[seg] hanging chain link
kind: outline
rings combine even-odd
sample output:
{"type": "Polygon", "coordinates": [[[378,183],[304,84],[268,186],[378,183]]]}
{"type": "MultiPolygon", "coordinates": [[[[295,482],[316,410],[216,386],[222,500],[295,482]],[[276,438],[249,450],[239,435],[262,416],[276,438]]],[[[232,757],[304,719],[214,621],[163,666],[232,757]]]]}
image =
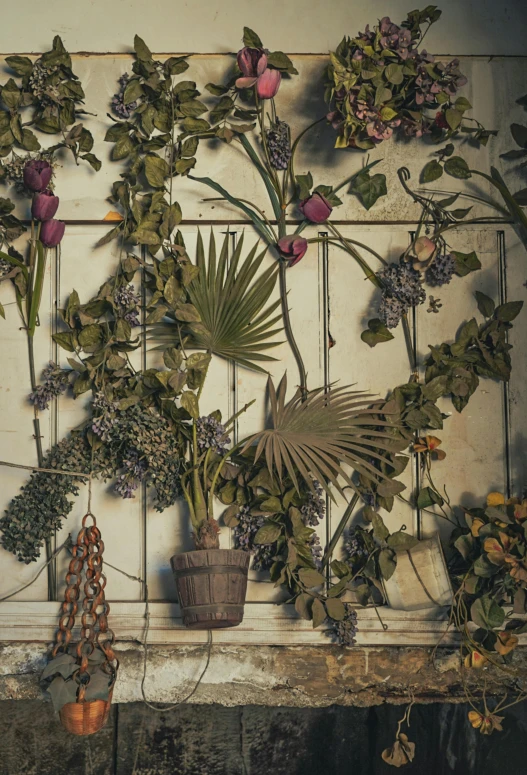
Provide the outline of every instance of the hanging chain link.
{"type": "Polygon", "coordinates": [[[79,609],[79,600],[83,571],[85,571],[84,596],[82,601],[81,636],[76,648],[76,654],[79,668],[73,676],[79,686],[77,697],[79,702],[83,702],[90,679],[88,668],[89,658],[98,646],[105,655],[105,660],[101,667],[112,679],[112,686],[115,680],[119,663],[112,647],[115,640],[114,632],[108,627],[108,615],[111,607],[105,598],[106,577],[102,571],[104,546],[94,515],[88,510],[82,521],[82,526],[72,550],[72,557],[65,579],[67,585],[59,619],[59,625],[52,654],[56,656],[61,650],[66,652],[71,641],[75,618],[79,609]],[[93,524],[86,525],[89,519],[93,524]]]}

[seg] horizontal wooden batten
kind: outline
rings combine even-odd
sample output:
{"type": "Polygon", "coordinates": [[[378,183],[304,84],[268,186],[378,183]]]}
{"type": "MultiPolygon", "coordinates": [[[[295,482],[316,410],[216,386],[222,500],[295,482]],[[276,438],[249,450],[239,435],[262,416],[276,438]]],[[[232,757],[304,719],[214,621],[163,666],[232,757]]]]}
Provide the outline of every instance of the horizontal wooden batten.
{"type": "MultiPolygon", "coordinates": [[[[415,612],[397,611],[382,607],[377,612],[372,607],[358,610],[357,644],[382,646],[435,645],[440,639],[443,645],[452,645],[455,635],[447,632],[448,609],[432,609],[415,612]]],[[[262,603],[246,604],[244,620],[238,627],[214,631],[214,643],[226,645],[300,645],[304,644],[331,645],[331,640],[323,629],[313,630],[311,623],[297,617],[293,606],[262,603]]],[[[0,605],[0,641],[52,641],[56,630],[60,603],[48,602],[7,602],[0,605]]],[[[149,604],[149,623],[148,642],[152,644],[193,645],[207,642],[207,632],[188,630],[183,626],[178,604],[159,602],[149,604]]],[[[109,621],[118,641],[143,641],[145,628],[145,604],[140,602],[112,602],[109,621]]]]}

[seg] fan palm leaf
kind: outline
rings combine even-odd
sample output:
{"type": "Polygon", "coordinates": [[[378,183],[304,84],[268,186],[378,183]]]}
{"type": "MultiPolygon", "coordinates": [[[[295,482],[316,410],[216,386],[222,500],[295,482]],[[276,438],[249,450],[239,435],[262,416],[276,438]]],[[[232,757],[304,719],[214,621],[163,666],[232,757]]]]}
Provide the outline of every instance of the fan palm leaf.
{"type": "MultiPolygon", "coordinates": [[[[183,332],[188,338],[184,345],[190,349],[203,350],[257,371],[266,372],[258,362],[277,360],[264,352],[281,343],[271,338],[281,331],[281,327],[273,328],[281,319],[281,314],[272,315],[280,305],[280,299],[268,304],[277,280],[277,266],[273,265],[257,276],[267,250],[258,251],[258,242],[242,262],[243,234],[229,260],[229,233],[225,237],[219,257],[217,257],[214,235],[210,236],[207,261],[203,240],[199,232],[197,241],[196,262],[199,272],[188,287],[189,300],[198,311],[201,322],[188,325],[183,332]]],[[[178,336],[176,327],[171,322],[164,322],[152,328],[152,339],[169,344],[178,336]]]]}
{"type": "Polygon", "coordinates": [[[298,475],[313,489],[313,479],[317,479],[332,498],[330,483],[339,493],[344,494],[339,478],[356,491],[355,485],[343,466],[348,466],[367,478],[376,480],[388,478],[372,463],[379,461],[392,465],[388,456],[401,449],[401,442],[396,440],[393,434],[394,424],[378,417],[386,414],[386,409],[372,402],[373,397],[365,392],[350,390],[348,386],[316,389],[304,395],[300,389],[286,405],[287,378],[284,374],[277,391],[270,376],[268,386],[271,414],[271,427],[255,434],[247,440],[242,451],[256,444],[255,461],[264,454],[268,470],[281,480],[285,469],[298,491],[298,475]]]}

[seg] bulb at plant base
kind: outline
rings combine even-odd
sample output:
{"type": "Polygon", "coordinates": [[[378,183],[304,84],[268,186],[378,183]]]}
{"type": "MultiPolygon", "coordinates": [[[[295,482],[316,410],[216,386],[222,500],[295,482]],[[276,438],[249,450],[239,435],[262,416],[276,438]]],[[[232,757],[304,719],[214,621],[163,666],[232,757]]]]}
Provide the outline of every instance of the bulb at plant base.
{"type": "Polygon", "coordinates": [[[46,221],[52,219],[56,213],[59,205],[59,198],[50,191],[46,190],[40,193],[36,193],[33,199],[31,211],[34,219],[41,221],[46,221]]]}
{"type": "Polygon", "coordinates": [[[319,192],[314,192],[314,193],[302,201],[299,207],[305,218],[314,223],[324,223],[330,215],[333,209],[328,200],[319,192]]]}
{"type": "Polygon", "coordinates": [[[38,192],[44,191],[49,185],[52,175],[52,169],[50,163],[44,160],[31,160],[24,166],[23,176],[24,184],[29,191],[38,192]]]}
{"type": "Polygon", "coordinates": [[[56,247],[62,240],[65,230],[65,223],[62,221],[54,219],[43,221],[40,233],[40,240],[45,247],[50,248],[56,247]]]}
{"type": "Polygon", "coordinates": [[[282,258],[288,262],[289,267],[291,267],[298,263],[303,257],[307,251],[308,247],[308,243],[306,239],[299,236],[292,235],[283,237],[279,240],[277,244],[279,252],[282,258]]]}

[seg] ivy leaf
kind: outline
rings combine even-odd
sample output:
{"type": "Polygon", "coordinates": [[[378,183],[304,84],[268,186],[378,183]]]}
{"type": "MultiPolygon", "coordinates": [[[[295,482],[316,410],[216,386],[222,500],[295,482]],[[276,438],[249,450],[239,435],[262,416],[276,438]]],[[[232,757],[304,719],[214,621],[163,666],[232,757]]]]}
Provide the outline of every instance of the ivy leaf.
{"type": "Polygon", "coordinates": [[[175,347],[169,347],[164,351],[163,356],[164,363],[168,368],[172,370],[176,370],[180,368],[182,361],[183,356],[181,350],[175,347]]]}
{"type": "Polygon", "coordinates": [[[478,309],[484,317],[489,318],[493,316],[495,308],[495,304],[493,300],[489,297],[479,291],[475,291],[475,296],[477,301],[478,309]]]}
{"type": "Polygon", "coordinates": [[[441,164],[436,160],[432,160],[426,164],[421,173],[421,183],[427,183],[432,182],[440,178],[443,174],[443,168],[441,164]]]}
{"type": "Polygon", "coordinates": [[[280,51],[276,51],[268,54],[268,65],[273,68],[292,75],[298,74],[298,72],[290,58],[284,53],[280,51]]]}
{"type": "Polygon", "coordinates": [[[22,56],[8,56],[5,61],[8,66],[19,76],[23,77],[31,74],[33,70],[33,62],[28,57],[22,56]]]}
{"type": "Polygon", "coordinates": [[[254,539],[254,543],[264,545],[269,545],[275,543],[283,532],[281,526],[274,522],[267,520],[257,532],[254,539]]]}
{"type": "Polygon", "coordinates": [[[344,618],[346,613],[346,609],[342,601],[337,598],[328,598],[325,603],[326,609],[328,614],[333,620],[340,621],[344,618]]]}
{"type": "Polygon", "coordinates": [[[168,165],[165,160],[155,154],[145,156],[145,175],[149,184],[155,188],[164,188],[165,179],[168,175],[170,171],[168,165]]]}
{"type": "Polygon", "coordinates": [[[313,602],[314,598],[306,593],[300,593],[295,600],[295,609],[300,616],[306,620],[311,620],[312,617],[311,612],[311,606],[313,602]]]}
{"type": "Polygon", "coordinates": [[[319,626],[324,622],[327,617],[326,610],[322,601],[317,598],[315,598],[313,602],[312,611],[313,624],[313,628],[317,628],[319,626]]]}
{"type": "Polygon", "coordinates": [[[197,419],[199,416],[199,408],[198,401],[196,396],[193,392],[189,391],[185,391],[181,394],[180,399],[181,405],[188,413],[193,419],[197,419]]]}
{"type": "Polygon", "coordinates": [[[513,138],[516,143],[520,148],[527,149],[527,127],[516,123],[512,123],[510,127],[511,134],[513,138]]]}
{"type": "Polygon", "coordinates": [[[516,301],[514,302],[508,302],[504,304],[497,307],[495,313],[495,317],[499,320],[505,322],[509,322],[515,319],[520,312],[523,306],[523,301],[516,301]]]}
{"type": "Polygon", "coordinates": [[[470,611],[472,621],[479,627],[486,630],[492,630],[501,627],[505,618],[505,614],[503,608],[497,604],[489,595],[485,595],[480,598],[476,599],[472,605],[470,611]]]}
{"type": "Polygon", "coordinates": [[[454,108],[448,108],[445,114],[446,120],[449,126],[452,130],[456,130],[461,123],[463,117],[462,112],[454,108]]]}
{"type": "Polygon", "coordinates": [[[373,534],[376,540],[381,541],[381,542],[386,540],[390,534],[388,528],[386,527],[382,518],[378,513],[373,513],[372,520],[373,534]]]}
{"type": "Polygon", "coordinates": [[[444,165],[444,169],[446,173],[458,179],[467,179],[471,177],[471,173],[467,163],[462,157],[454,156],[446,160],[444,165]]]}
{"type": "Polygon", "coordinates": [[[256,33],[248,27],[244,27],[243,40],[244,46],[252,48],[262,49],[263,47],[262,41],[256,33]]]}
{"type": "Polygon", "coordinates": [[[94,154],[90,153],[85,154],[80,157],[89,163],[92,168],[96,171],[98,171],[101,169],[102,163],[94,154]]]}
{"type": "Polygon", "coordinates": [[[385,580],[389,580],[395,571],[396,569],[396,556],[395,552],[390,549],[382,549],[379,555],[379,567],[382,575],[385,580]]]}
{"type": "Polygon", "coordinates": [[[371,176],[369,172],[365,172],[360,174],[353,180],[349,192],[354,193],[358,196],[366,210],[370,210],[379,198],[388,194],[387,193],[386,178],[384,174],[378,173],[371,176]]]}
{"type": "Polygon", "coordinates": [[[319,586],[324,584],[325,580],[324,576],[315,569],[305,568],[301,568],[298,573],[301,583],[307,588],[311,588],[319,586]]]}
{"type": "Polygon", "coordinates": [[[401,530],[394,533],[387,539],[388,546],[392,549],[397,550],[409,550],[419,543],[418,539],[404,531],[401,530]]]}
{"type": "Polygon", "coordinates": [[[136,34],[134,38],[134,49],[138,59],[144,61],[148,61],[152,60],[152,54],[150,50],[142,38],[136,34]]]}
{"type": "Polygon", "coordinates": [[[368,330],[363,331],[361,334],[361,339],[372,348],[380,343],[389,341],[395,338],[393,335],[385,325],[382,320],[376,318],[368,321],[368,330]]]}
{"type": "Polygon", "coordinates": [[[312,176],[309,171],[306,175],[298,175],[295,177],[298,189],[298,196],[301,201],[309,197],[313,184],[313,180],[312,176]]]}
{"type": "Polygon", "coordinates": [[[467,254],[456,251],[451,251],[452,254],[455,260],[455,271],[457,275],[462,277],[467,275],[471,272],[481,269],[481,263],[478,258],[476,253],[473,250],[471,253],[467,254]]]}

